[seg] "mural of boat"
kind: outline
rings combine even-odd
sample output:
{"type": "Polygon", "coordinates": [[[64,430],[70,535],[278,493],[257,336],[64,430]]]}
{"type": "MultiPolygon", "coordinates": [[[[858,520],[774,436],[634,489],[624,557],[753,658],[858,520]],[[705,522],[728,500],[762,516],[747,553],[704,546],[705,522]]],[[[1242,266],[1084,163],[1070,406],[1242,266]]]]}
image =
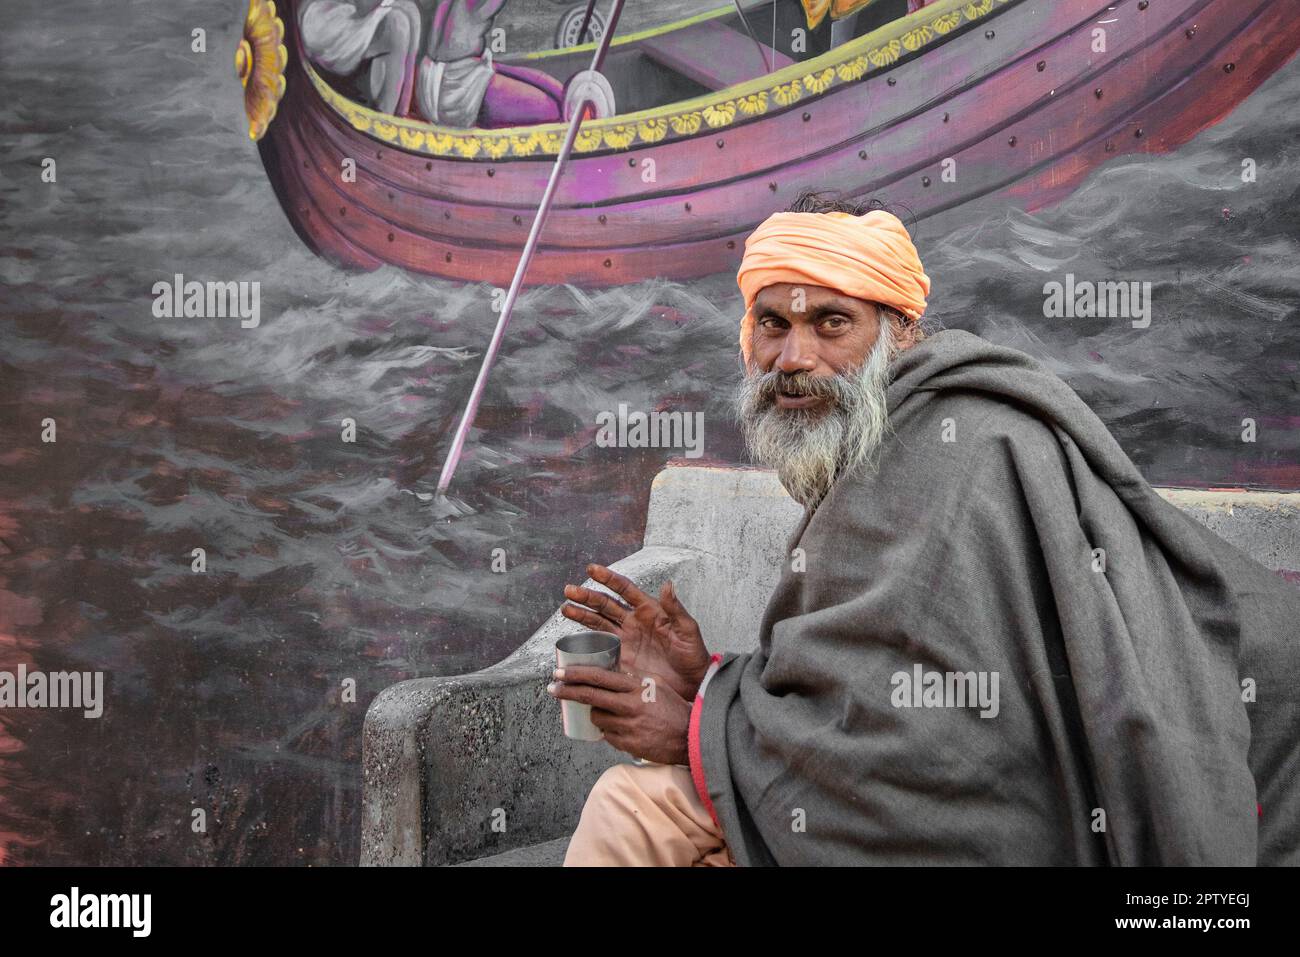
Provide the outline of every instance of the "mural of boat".
{"type": "MultiPolygon", "coordinates": [[[[582,124],[525,281],[605,287],[659,276],[685,280],[737,268],[748,232],[806,188],[826,188],[907,205],[919,219],[992,194],[1030,210],[1063,198],[1098,164],[1125,153],[1169,151],[1222,118],[1293,56],[1300,44],[1300,11],[1291,0],[940,0],[810,57],[790,50],[789,30],[779,31],[770,72],[731,6],[613,40],[604,68],[622,113],[582,124]]],[[[459,129],[376,113],[351,98],[343,81],[317,73],[297,47],[294,0],[283,16],[284,96],[258,143],[265,168],[288,218],[307,245],[339,265],[367,270],[386,264],[451,279],[508,285],[565,132],[563,123],[501,129],[459,129]],[[340,175],[345,158],[356,162],[354,183],[340,175]]],[[[563,80],[588,66],[594,44],[496,59],[540,68],[563,80]]],[[[750,24],[772,23],[772,7],[749,7],[750,24]]]]}

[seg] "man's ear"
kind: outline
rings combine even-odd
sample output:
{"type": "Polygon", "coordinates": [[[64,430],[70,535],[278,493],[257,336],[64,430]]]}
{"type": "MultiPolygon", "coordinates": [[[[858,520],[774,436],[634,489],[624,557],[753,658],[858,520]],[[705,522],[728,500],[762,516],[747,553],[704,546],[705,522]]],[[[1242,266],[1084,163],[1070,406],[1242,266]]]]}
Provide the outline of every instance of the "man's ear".
{"type": "Polygon", "coordinates": [[[899,352],[917,344],[919,327],[917,321],[908,319],[905,315],[891,308],[882,308],[882,313],[892,324],[895,335],[896,347],[899,352]]]}

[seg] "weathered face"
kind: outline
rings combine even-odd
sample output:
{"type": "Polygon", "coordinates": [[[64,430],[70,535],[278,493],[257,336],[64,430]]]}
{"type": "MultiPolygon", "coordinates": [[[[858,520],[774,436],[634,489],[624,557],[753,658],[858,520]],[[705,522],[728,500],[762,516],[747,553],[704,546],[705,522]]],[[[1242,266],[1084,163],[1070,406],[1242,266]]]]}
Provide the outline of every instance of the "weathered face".
{"type": "Polygon", "coordinates": [[[872,459],[887,430],[886,392],[890,362],[902,344],[877,305],[826,288],[782,283],[763,288],[753,304],[755,323],[750,346],[750,363],[736,396],[736,408],[751,455],[756,461],[776,468],[784,486],[797,501],[810,506],[822,498],[840,473],[872,459]]]}
{"type": "MultiPolygon", "coordinates": [[[[761,290],[753,305],[755,322],[751,347],[751,360],[760,372],[781,371],[789,374],[804,372],[816,376],[840,375],[862,366],[879,336],[881,313],[875,303],[851,297],[827,287],[778,282],[761,290]]],[[[778,395],[777,404],[783,408],[810,408],[822,401],[815,397],[778,395]]]]}

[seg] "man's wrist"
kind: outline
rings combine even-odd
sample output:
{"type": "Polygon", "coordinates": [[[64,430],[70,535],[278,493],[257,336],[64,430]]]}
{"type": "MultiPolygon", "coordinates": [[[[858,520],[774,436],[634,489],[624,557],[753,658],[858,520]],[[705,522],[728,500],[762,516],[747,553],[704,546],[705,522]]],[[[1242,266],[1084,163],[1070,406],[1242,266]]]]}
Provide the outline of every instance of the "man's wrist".
{"type": "Polygon", "coordinates": [[[692,670],[690,674],[685,677],[690,691],[690,701],[698,694],[700,687],[709,668],[711,661],[706,659],[698,668],[692,670]]]}

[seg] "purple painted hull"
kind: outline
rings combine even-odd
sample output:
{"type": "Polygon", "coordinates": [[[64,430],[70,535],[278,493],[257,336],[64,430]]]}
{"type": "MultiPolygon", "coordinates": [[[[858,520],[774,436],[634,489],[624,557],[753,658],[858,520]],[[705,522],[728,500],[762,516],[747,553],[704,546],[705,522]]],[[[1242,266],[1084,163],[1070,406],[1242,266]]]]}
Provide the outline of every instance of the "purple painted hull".
{"type": "MultiPolygon", "coordinates": [[[[1061,199],[1094,167],[1120,154],[1168,152],[1226,115],[1300,48],[1300,15],[1289,0],[1067,0],[1007,0],[979,21],[905,58],[757,117],[659,142],[574,154],[567,166],[525,282],[611,286],[658,276],[684,280],[737,268],[746,236],[763,219],[807,188],[828,188],[905,205],[921,218],[991,195],[1030,210],[1061,199]],[[1106,51],[1094,51],[1097,29],[1106,30],[1106,51]],[[654,181],[643,178],[646,160],[654,161],[654,181]]],[[[355,128],[319,95],[302,68],[293,23],[286,22],[290,52],[287,94],[260,150],[289,220],[312,249],[342,265],[369,270],[387,263],[429,275],[508,285],[552,165],[551,156],[470,159],[432,156],[385,143],[355,128]],[[356,160],[356,182],[343,182],[338,173],[345,157],[356,160]]]]}

